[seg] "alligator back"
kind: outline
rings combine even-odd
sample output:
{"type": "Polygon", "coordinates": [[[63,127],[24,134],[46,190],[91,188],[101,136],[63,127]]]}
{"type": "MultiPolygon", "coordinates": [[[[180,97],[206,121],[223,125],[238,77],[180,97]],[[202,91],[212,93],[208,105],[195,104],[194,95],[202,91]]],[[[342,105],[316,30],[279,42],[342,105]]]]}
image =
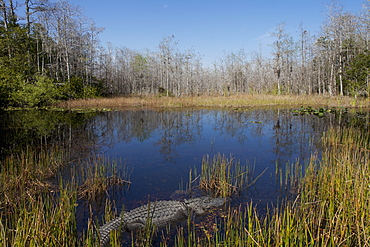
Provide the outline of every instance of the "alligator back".
{"type": "Polygon", "coordinates": [[[197,215],[202,214],[211,207],[215,207],[223,205],[225,201],[223,198],[200,197],[182,201],[160,201],[152,202],[134,209],[128,212],[124,213],[123,219],[119,217],[105,224],[99,229],[101,244],[101,246],[106,246],[109,242],[109,237],[110,231],[118,229],[121,227],[123,231],[134,231],[145,227],[145,226],[149,220],[157,227],[162,227],[168,224],[178,222],[188,217],[189,213],[194,213],[197,215]]]}
{"type": "Polygon", "coordinates": [[[158,227],[162,227],[169,223],[180,221],[187,217],[188,210],[183,202],[177,201],[158,201],[156,202],[151,202],[147,204],[140,207],[134,209],[125,214],[124,218],[125,224],[125,230],[130,231],[137,230],[144,227],[150,218],[152,224],[158,227]]]}

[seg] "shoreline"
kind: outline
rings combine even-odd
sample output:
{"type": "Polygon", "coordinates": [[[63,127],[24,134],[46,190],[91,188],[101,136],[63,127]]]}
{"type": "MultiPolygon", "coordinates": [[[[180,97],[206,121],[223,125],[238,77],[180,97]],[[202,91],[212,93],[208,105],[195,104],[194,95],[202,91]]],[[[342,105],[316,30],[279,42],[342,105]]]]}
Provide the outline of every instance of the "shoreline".
{"type": "Polygon", "coordinates": [[[204,108],[212,107],[219,108],[238,107],[242,108],[259,107],[302,107],[300,106],[326,107],[370,108],[370,100],[366,98],[357,98],[346,96],[334,96],[312,95],[281,95],[256,94],[252,95],[215,96],[173,97],[169,97],[147,96],[143,97],[137,96],[127,96],[99,98],[79,99],[60,102],[54,106],[67,109],[105,108],[106,109],[117,110],[131,108],[140,108],[144,107],[149,108],[204,108]]]}

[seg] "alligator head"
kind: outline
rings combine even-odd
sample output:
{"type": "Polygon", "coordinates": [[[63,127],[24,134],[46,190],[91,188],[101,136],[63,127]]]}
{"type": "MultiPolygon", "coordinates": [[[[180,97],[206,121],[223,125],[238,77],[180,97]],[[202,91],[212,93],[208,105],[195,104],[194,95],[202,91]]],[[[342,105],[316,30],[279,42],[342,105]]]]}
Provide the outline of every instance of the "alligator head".
{"type": "Polygon", "coordinates": [[[186,206],[187,207],[195,212],[195,214],[200,215],[206,212],[207,210],[208,209],[212,207],[217,207],[221,206],[225,203],[226,199],[224,198],[212,198],[208,196],[206,196],[202,197],[189,199],[185,199],[184,202],[186,206]]]}

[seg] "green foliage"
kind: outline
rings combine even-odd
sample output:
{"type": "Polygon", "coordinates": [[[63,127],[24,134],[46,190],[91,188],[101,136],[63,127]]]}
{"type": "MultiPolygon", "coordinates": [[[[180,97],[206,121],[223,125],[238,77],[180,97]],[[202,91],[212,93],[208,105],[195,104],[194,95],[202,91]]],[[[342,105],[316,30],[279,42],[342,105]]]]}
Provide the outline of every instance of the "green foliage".
{"type": "Polygon", "coordinates": [[[336,110],[338,109],[333,108],[329,109],[321,108],[316,109],[311,107],[312,106],[306,106],[308,107],[301,106],[301,109],[299,110],[294,110],[292,111],[294,116],[303,115],[314,115],[320,118],[324,117],[328,114],[331,113],[336,114],[334,113],[343,114],[348,113],[348,109],[347,108],[336,110]]]}
{"type": "Polygon", "coordinates": [[[144,70],[147,69],[148,65],[147,59],[143,56],[139,54],[140,55],[136,55],[133,62],[134,71],[137,73],[143,73],[144,70]]]}
{"type": "Polygon", "coordinates": [[[31,107],[47,105],[53,103],[60,95],[58,90],[55,85],[51,79],[44,76],[37,76],[35,82],[20,81],[19,86],[16,90],[10,93],[10,101],[15,105],[26,106],[31,107]]]}
{"type": "Polygon", "coordinates": [[[82,78],[72,77],[69,82],[64,83],[60,88],[61,96],[62,94],[62,99],[68,99],[87,98],[91,98],[100,96],[100,93],[102,90],[101,84],[86,85],[83,79],[82,78]]]}
{"type": "Polygon", "coordinates": [[[364,91],[368,92],[367,84],[367,80],[370,73],[370,52],[366,50],[367,51],[365,51],[354,58],[349,67],[346,71],[347,78],[346,82],[347,82],[346,88],[348,92],[352,94],[356,94],[360,91],[364,91]]]}
{"type": "Polygon", "coordinates": [[[62,81],[55,85],[56,81],[49,76],[45,76],[49,72],[44,68],[41,76],[39,69],[38,63],[45,59],[45,55],[37,49],[37,33],[28,33],[27,27],[17,24],[16,20],[7,26],[7,27],[0,25],[0,107],[3,108],[11,106],[22,107],[36,107],[49,105],[60,99],[82,98],[86,98],[99,96],[102,91],[101,84],[86,84],[86,80],[78,77],[73,77],[67,82],[62,81]]]}
{"type": "Polygon", "coordinates": [[[52,88],[48,85],[51,82],[37,75],[37,72],[33,56],[35,49],[35,40],[27,34],[27,29],[14,23],[7,28],[0,26],[0,107],[12,106],[37,106],[44,103],[49,103],[49,99],[48,94],[53,93],[52,88]]]}
{"type": "Polygon", "coordinates": [[[11,104],[12,100],[11,98],[11,94],[15,89],[16,87],[17,89],[24,79],[23,75],[19,73],[17,73],[13,70],[6,67],[0,65],[0,107],[5,107],[11,104]]]}

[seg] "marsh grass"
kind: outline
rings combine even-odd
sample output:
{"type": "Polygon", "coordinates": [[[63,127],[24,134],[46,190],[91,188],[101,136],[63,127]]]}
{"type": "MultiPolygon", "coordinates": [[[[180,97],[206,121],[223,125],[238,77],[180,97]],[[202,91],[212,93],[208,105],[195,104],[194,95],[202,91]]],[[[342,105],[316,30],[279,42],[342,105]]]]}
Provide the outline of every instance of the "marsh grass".
{"type": "MultiPolygon", "coordinates": [[[[370,185],[369,150],[370,140],[369,133],[352,128],[347,129],[335,128],[328,131],[323,138],[323,144],[326,150],[320,162],[313,156],[300,183],[297,197],[292,201],[286,201],[273,208],[269,209],[266,215],[259,215],[252,201],[246,207],[235,210],[230,208],[226,217],[222,217],[217,221],[217,228],[211,236],[199,239],[200,238],[192,237],[198,240],[187,246],[370,246],[370,185]]],[[[292,175],[297,173],[293,170],[292,175]]]]}
{"type": "Polygon", "coordinates": [[[41,195],[34,196],[32,202],[24,202],[1,217],[6,216],[6,220],[0,222],[1,233],[0,242],[1,246],[75,246],[78,241],[76,227],[75,211],[76,201],[76,194],[75,189],[67,186],[60,189],[57,197],[49,194],[41,196],[41,195]]]}
{"type": "Polygon", "coordinates": [[[1,208],[15,205],[27,198],[28,200],[32,201],[36,195],[42,192],[51,192],[55,190],[55,187],[48,179],[54,176],[57,170],[64,166],[68,163],[68,153],[58,148],[36,150],[31,148],[27,148],[19,153],[11,155],[5,158],[5,160],[1,162],[0,183],[0,206],[1,208]]]}
{"type": "Polygon", "coordinates": [[[147,218],[146,219],[145,228],[141,229],[136,233],[131,233],[133,241],[132,242],[132,246],[148,247],[152,246],[153,240],[157,232],[156,226],[153,223],[150,208],[152,206],[148,198],[147,218]],[[134,238],[134,234],[136,235],[134,238]]]}
{"type": "MultiPolygon", "coordinates": [[[[298,160],[295,162],[291,163],[287,163],[283,165],[276,164],[275,175],[277,182],[277,183],[280,187],[282,189],[286,191],[294,193],[298,193],[299,190],[301,185],[301,182],[304,176],[305,171],[307,168],[308,164],[303,164],[298,160]]],[[[311,160],[317,160],[317,155],[313,154],[312,153],[311,160]]]]}
{"type": "Polygon", "coordinates": [[[144,107],[175,108],[198,107],[238,107],[285,106],[293,106],[297,107],[304,106],[346,107],[369,107],[370,105],[369,99],[363,98],[357,98],[342,96],[305,95],[281,95],[259,94],[250,94],[252,95],[214,96],[208,96],[206,95],[193,97],[189,96],[183,97],[164,97],[152,96],[140,97],[136,96],[120,97],[105,98],[83,99],[66,101],[58,104],[58,107],[70,109],[82,109],[86,108],[95,109],[118,109],[134,107],[144,107]]]}
{"type": "Polygon", "coordinates": [[[126,166],[123,167],[122,172],[117,172],[117,166],[116,161],[109,161],[109,159],[102,157],[95,157],[87,161],[81,162],[78,166],[77,177],[78,175],[80,183],[79,190],[79,198],[84,198],[90,200],[96,199],[104,195],[110,188],[114,187],[118,187],[126,190],[130,188],[131,182],[129,181],[131,173],[126,166]]]}
{"type": "Polygon", "coordinates": [[[211,194],[215,197],[221,197],[226,198],[239,193],[239,192],[248,188],[252,183],[252,179],[254,170],[254,166],[247,164],[242,166],[239,161],[235,162],[233,157],[228,158],[224,155],[218,154],[211,158],[207,155],[203,156],[202,163],[202,168],[200,176],[199,187],[204,191],[211,194]]]}
{"type": "MultiPolygon", "coordinates": [[[[334,128],[327,131],[321,140],[325,150],[320,161],[313,155],[297,186],[297,197],[292,201],[286,201],[273,208],[269,209],[266,215],[259,214],[254,203],[250,202],[243,206],[228,209],[225,214],[217,214],[214,218],[214,224],[196,227],[188,217],[187,231],[179,227],[174,246],[370,246],[370,161],[370,132],[351,128],[334,128]]],[[[97,246],[96,224],[90,217],[87,230],[79,238],[76,227],[76,203],[78,195],[78,183],[73,180],[54,185],[47,181],[69,160],[64,152],[44,151],[27,149],[23,154],[9,156],[1,165],[1,173],[0,246],[97,246]]],[[[210,176],[204,181],[213,181],[211,188],[225,188],[223,192],[215,193],[235,193],[235,187],[243,187],[251,183],[232,182],[236,177],[232,171],[231,164],[239,163],[219,154],[212,159],[206,156],[203,160],[207,167],[201,173],[210,174],[213,168],[219,176],[210,176]],[[231,185],[223,186],[221,182],[214,182],[224,177],[231,185]],[[221,169],[211,167],[215,162],[221,169]]],[[[293,165],[285,175],[282,185],[297,184],[301,168],[293,165]]],[[[150,229],[138,237],[140,242],[133,241],[132,246],[136,244],[149,246],[153,234],[150,229]]],[[[105,221],[111,220],[114,216],[112,203],[107,201],[105,216],[105,221]]],[[[112,246],[120,246],[120,231],[112,231],[111,236],[112,246]]],[[[105,174],[97,167],[86,173],[86,178],[93,176],[101,177],[105,174]]],[[[244,170],[239,170],[239,174],[246,174],[244,170]]]]}
{"type": "MultiPolygon", "coordinates": [[[[121,174],[117,172],[115,163],[104,159],[92,159],[86,162],[71,161],[67,152],[56,148],[48,149],[28,148],[22,152],[10,155],[1,162],[0,179],[0,246],[99,246],[96,228],[92,213],[88,221],[88,229],[78,235],[76,216],[77,198],[83,196],[90,198],[94,197],[114,186],[129,186],[129,181],[124,180],[130,176],[120,177],[121,174]],[[61,177],[61,169],[74,171],[70,179],[61,177]]],[[[117,238],[113,238],[118,243],[117,238]]]]}

